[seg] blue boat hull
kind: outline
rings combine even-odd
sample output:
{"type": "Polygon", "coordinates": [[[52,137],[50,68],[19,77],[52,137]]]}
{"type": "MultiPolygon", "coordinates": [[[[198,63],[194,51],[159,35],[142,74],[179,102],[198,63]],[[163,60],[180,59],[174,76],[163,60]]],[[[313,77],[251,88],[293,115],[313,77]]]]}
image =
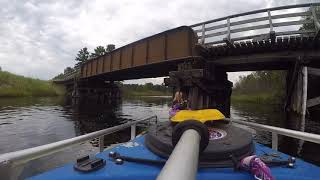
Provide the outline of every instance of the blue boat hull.
{"type": "MultiPolygon", "coordinates": [[[[107,163],[103,168],[93,172],[87,173],[82,173],[74,170],[72,163],[30,178],[28,179],[37,180],[43,179],[48,180],[55,180],[59,179],[64,180],[82,180],[86,179],[99,180],[111,180],[123,179],[140,180],[155,179],[161,170],[161,167],[130,162],[125,162],[121,165],[114,164],[108,156],[109,151],[118,151],[121,155],[133,157],[160,160],[161,158],[149,151],[144,145],[144,135],[126,144],[117,146],[96,155],[97,157],[105,159],[107,163]]],[[[272,167],[271,169],[273,176],[277,179],[285,179],[291,180],[296,179],[303,180],[320,179],[320,168],[317,166],[303,161],[297,158],[295,165],[295,168],[277,167],[272,167]]],[[[229,179],[242,180],[254,179],[252,175],[247,172],[241,171],[236,172],[231,168],[204,168],[198,170],[197,179],[208,179],[213,180],[222,179],[224,180],[229,179]]],[[[256,144],[256,154],[261,155],[265,154],[278,153],[282,158],[286,159],[290,156],[280,153],[260,144],[256,144]]]]}

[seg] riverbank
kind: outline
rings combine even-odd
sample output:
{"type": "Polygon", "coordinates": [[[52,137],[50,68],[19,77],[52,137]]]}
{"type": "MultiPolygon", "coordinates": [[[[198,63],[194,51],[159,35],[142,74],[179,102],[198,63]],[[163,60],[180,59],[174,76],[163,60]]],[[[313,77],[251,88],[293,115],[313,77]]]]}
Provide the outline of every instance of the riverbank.
{"type": "Polygon", "coordinates": [[[0,97],[35,97],[56,96],[63,95],[64,93],[64,88],[60,86],[56,85],[49,81],[47,81],[36,79],[26,77],[18,75],[16,75],[12,73],[4,71],[0,71],[0,97]]]}
{"type": "Polygon", "coordinates": [[[233,93],[231,97],[231,101],[233,102],[237,102],[250,103],[257,104],[274,105],[280,105],[283,103],[282,98],[281,96],[275,95],[268,93],[247,94],[245,94],[233,93]]]}
{"type": "Polygon", "coordinates": [[[123,94],[125,97],[136,96],[171,96],[172,94],[168,92],[161,91],[151,90],[138,91],[132,90],[127,90],[123,88],[122,90],[123,94]]]}
{"type": "Polygon", "coordinates": [[[120,83],[119,86],[121,89],[123,95],[127,97],[134,96],[170,96],[172,95],[172,91],[170,88],[163,85],[155,85],[151,83],[141,84],[124,84],[120,83]]]}

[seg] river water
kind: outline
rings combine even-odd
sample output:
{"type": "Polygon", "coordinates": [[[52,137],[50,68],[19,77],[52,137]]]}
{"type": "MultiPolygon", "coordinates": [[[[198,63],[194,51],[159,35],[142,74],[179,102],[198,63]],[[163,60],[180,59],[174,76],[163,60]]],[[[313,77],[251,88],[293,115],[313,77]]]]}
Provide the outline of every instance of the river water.
{"type": "MultiPolygon", "coordinates": [[[[153,115],[157,115],[159,121],[164,121],[168,120],[169,105],[171,100],[169,97],[147,97],[125,98],[120,101],[111,103],[107,105],[92,105],[74,108],[67,103],[64,98],[52,97],[54,98],[5,98],[0,100],[0,153],[4,153],[37,146],[77,136],[101,129],[109,127],[129,121],[142,118],[153,115]]],[[[96,141],[91,141],[68,149],[62,152],[34,161],[27,165],[22,173],[22,177],[41,172],[68,162],[75,161],[77,157],[98,152],[96,145],[96,141]]],[[[283,121],[284,117],[280,107],[267,105],[261,105],[237,103],[233,103],[231,110],[231,117],[248,121],[283,127],[283,121]]],[[[299,148],[286,145],[280,145],[280,151],[303,158],[307,161],[320,165],[320,159],[313,155],[320,147],[312,143],[303,143],[299,142],[300,146],[293,145],[299,148]]],[[[109,136],[104,140],[108,144],[128,141],[130,137],[129,129],[109,136]]],[[[258,142],[270,146],[271,141],[271,137],[270,133],[256,131],[248,129],[254,133],[258,142]]],[[[320,122],[307,120],[306,127],[306,131],[320,134],[320,122]]]]}

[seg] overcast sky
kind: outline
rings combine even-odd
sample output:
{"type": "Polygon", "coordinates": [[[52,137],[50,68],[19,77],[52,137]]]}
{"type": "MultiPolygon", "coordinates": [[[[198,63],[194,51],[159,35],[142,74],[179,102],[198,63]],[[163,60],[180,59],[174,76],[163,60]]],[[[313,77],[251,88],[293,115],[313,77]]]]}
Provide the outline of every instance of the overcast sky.
{"type": "MultiPolygon", "coordinates": [[[[311,2],[316,1],[287,0],[175,0],[102,0],[0,0],[0,66],[4,70],[23,75],[43,79],[50,79],[62,71],[68,66],[73,66],[75,62],[74,59],[79,49],[83,47],[88,47],[90,51],[95,47],[99,45],[114,44],[118,47],[137,40],[171,28],[183,25],[188,25],[232,14],[264,8],[292,4],[311,2]]],[[[236,81],[238,75],[244,73],[234,73],[229,75],[230,80],[236,81]]],[[[155,79],[141,81],[129,81],[132,82],[142,82],[149,81],[161,83],[162,79],[157,78],[155,79]]]]}

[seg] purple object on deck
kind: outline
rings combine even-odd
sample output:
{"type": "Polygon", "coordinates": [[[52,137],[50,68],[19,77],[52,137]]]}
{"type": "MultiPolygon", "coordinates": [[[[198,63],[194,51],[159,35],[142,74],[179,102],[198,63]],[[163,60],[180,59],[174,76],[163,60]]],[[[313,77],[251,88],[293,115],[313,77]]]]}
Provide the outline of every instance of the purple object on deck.
{"type": "Polygon", "coordinates": [[[275,180],[275,179],[271,174],[271,172],[269,168],[261,159],[254,155],[253,156],[249,156],[242,159],[240,163],[240,167],[245,170],[249,171],[253,174],[255,179],[262,180],[275,180]]]}
{"type": "Polygon", "coordinates": [[[179,111],[182,109],[180,105],[181,104],[177,104],[173,105],[173,106],[169,111],[169,116],[172,117],[179,111]]]}

